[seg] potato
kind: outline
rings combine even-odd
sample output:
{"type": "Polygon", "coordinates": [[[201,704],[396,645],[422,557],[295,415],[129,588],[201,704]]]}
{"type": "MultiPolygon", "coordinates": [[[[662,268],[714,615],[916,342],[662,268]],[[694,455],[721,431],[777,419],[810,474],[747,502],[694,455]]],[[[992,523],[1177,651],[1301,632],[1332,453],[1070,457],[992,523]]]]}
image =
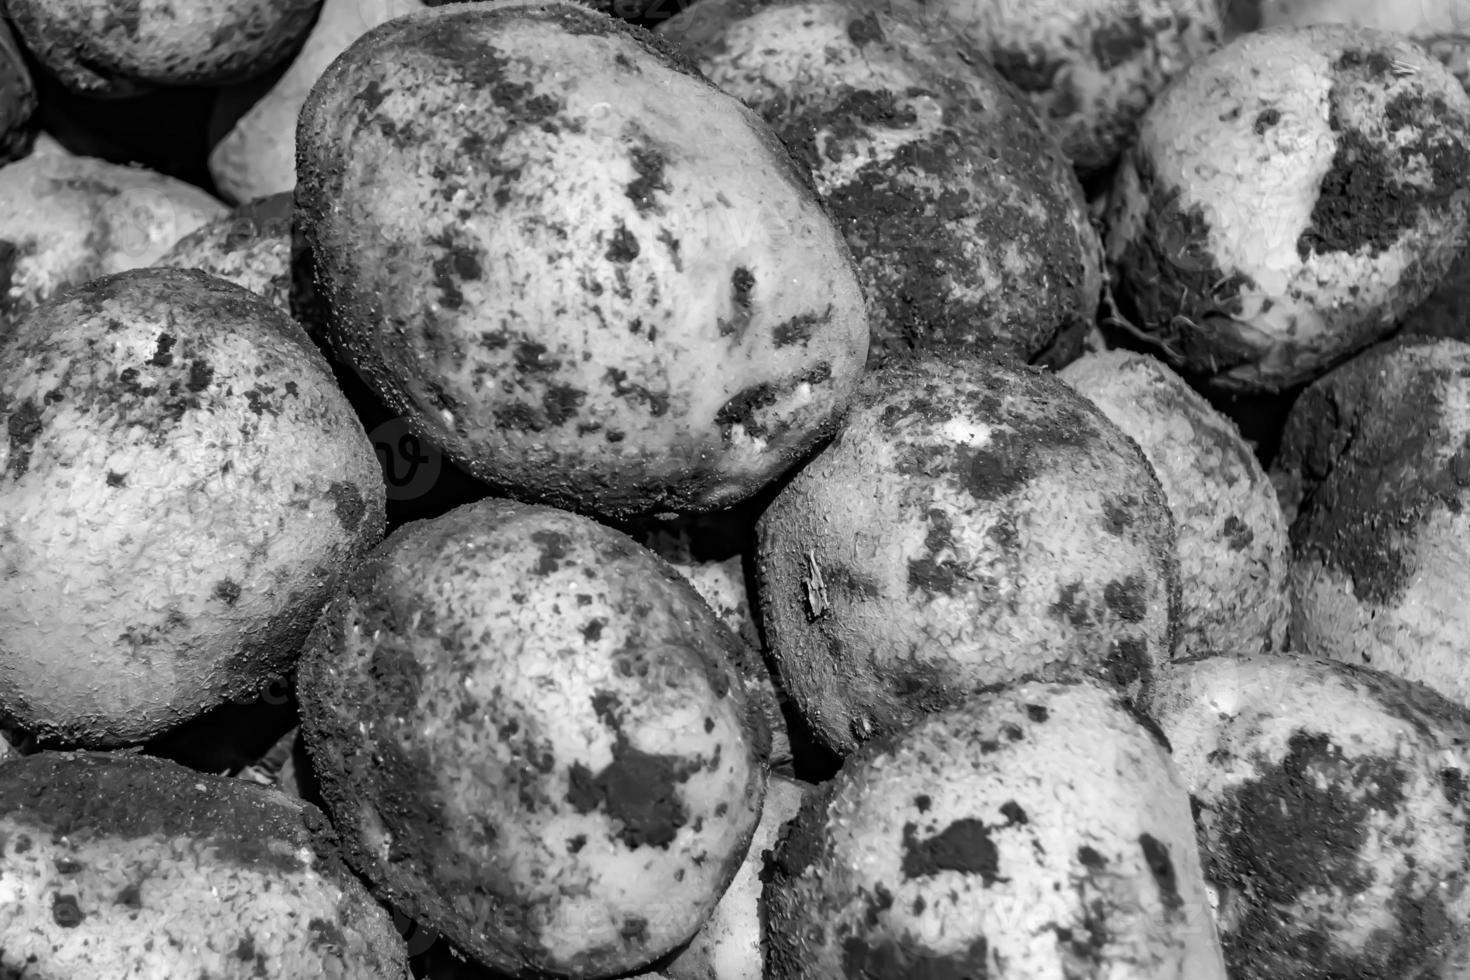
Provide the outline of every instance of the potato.
{"type": "Polygon", "coordinates": [[[722,93],[650,35],[569,0],[458,5],[418,12],[368,32],[323,74],[300,116],[296,219],[313,256],[333,346],[423,438],[502,493],[609,519],[718,510],[745,499],[793,466],[834,429],[864,366],[869,328],[851,256],[801,170],[768,127],[738,100],[722,93]]]}
{"type": "Polygon", "coordinates": [[[1058,372],[1060,378],[1090,400],[1139,445],[1159,479],[1176,524],[1182,593],[1178,653],[1279,651],[1285,648],[1290,609],[1288,581],[1290,550],[1285,520],[1272,483],[1234,425],[1160,361],[1148,356],[1119,350],[1089,354],[1058,372]]]}
{"type": "Polygon", "coordinates": [[[905,980],[909,978],[1128,978],[1132,980],[1226,980],[1223,962],[1209,914],[1186,790],[1156,729],[1134,715],[1113,690],[1097,682],[1049,683],[1027,682],[997,689],[863,747],[828,784],[807,797],[778,850],[764,897],[768,937],[767,976],[775,980],[905,980]]]}
{"type": "Polygon", "coordinates": [[[694,936],[740,867],[761,812],[770,742],[735,665],[739,643],[679,573],[618,531],[552,508],[488,498],[394,532],[329,605],[308,643],[297,677],[304,734],[330,815],[343,836],[347,858],[387,901],[485,965],[518,976],[605,977],[646,968],[694,936]]]}
{"type": "Polygon", "coordinates": [[[1273,474],[1292,524],[1293,647],[1304,652],[1372,666],[1423,683],[1456,700],[1470,703],[1470,673],[1466,638],[1470,636],[1470,510],[1470,344],[1458,340],[1408,337],[1377,346],[1320,379],[1300,396],[1289,413],[1273,474]]]}
{"type": "Polygon", "coordinates": [[[1470,849],[1465,830],[1470,818],[1465,774],[1470,770],[1470,710],[1418,685],[1365,668],[1295,656],[1198,658],[1165,666],[1146,707],[1164,730],[1194,803],[1198,833],[1230,976],[1239,980],[1313,980],[1384,977],[1448,980],[1465,976],[1470,964],[1470,849]]]}
{"type": "Polygon", "coordinates": [[[208,159],[208,169],[220,193],[233,202],[243,202],[295,189],[296,121],[312,87],[331,62],[368,29],[426,6],[421,0],[315,0],[320,11],[305,40],[282,74],[222,90],[210,123],[213,136],[208,159]]]}
{"type": "Polygon", "coordinates": [[[228,4],[210,0],[135,0],[98,3],[93,0],[9,0],[6,9],[21,39],[42,65],[69,90],[99,98],[132,96],[161,85],[217,85],[261,74],[288,56],[306,34],[321,0],[234,0],[228,4]]]}
{"type": "Polygon", "coordinates": [[[812,171],[819,193],[857,260],[871,327],[870,363],[893,353],[939,344],[1033,358],[1063,338],[1083,334],[1095,318],[1103,281],[1101,246],[1076,177],[1050,131],[972,43],[905,6],[859,9],[845,0],[701,0],[660,25],[659,32],[689,54],[712,81],[754,107],[812,171]]]}
{"type": "Polygon", "coordinates": [[[838,753],[850,753],[862,740],[897,728],[978,688],[1031,675],[1057,676],[1079,670],[1102,672],[1123,689],[1136,690],[1175,649],[1181,587],[1175,531],[1159,481],[1136,445],[1086,399],[1049,374],[1009,361],[930,355],[877,368],[864,380],[845,427],[825,449],[782,487],[757,523],[756,566],[761,620],[782,685],[818,736],[838,753]]]}
{"type": "Polygon", "coordinates": [[[1080,173],[1092,177],[1106,170],[1135,136],[1139,120],[1150,103],[1185,66],[1219,46],[1223,28],[1221,10],[1232,5],[1209,0],[1040,0],[1023,4],[1006,0],[860,0],[863,7],[911,9],[934,23],[935,29],[962,34],[983,51],[1000,72],[1027,96],[1038,113],[1055,129],[1063,149],[1080,173]]]}
{"type": "Polygon", "coordinates": [[[1415,0],[1411,3],[1401,3],[1396,0],[1251,0],[1245,7],[1254,7],[1255,23],[1258,28],[1326,23],[1348,24],[1404,34],[1417,41],[1443,62],[1464,85],[1470,77],[1470,7],[1462,0],[1415,0]]]}
{"type": "Polygon", "coordinates": [[[223,980],[269,977],[409,980],[408,957],[391,919],[342,863],[331,826],[316,808],[241,781],[198,773],[176,764],[135,754],[45,752],[0,766],[0,973],[8,977],[206,977],[223,980]]]}
{"type": "Polygon", "coordinates": [[[153,264],[159,267],[194,268],[233,283],[258,294],[289,314],[292,309],[293,268],[292,264],[291,193],[282,193],[249,202],[183,236],[153,264]]]}
{"type": "Polygon", "coordinates": [[[1224,391],[1275,391],[1306,383],[1392,330],[1395,321],[1429,295],[1445,274],[1470,228],[1470,97],[1441,64],[1405,37],[1363,28],[1321,25],[1250,33],[1194,64],[1149,108],[1138,141],[1120,168],[1109,205],[1107,247],[1124,313],[1170,363],[1224,391]]]}
{"type": "Polygon", "coordinates": [[[0,574],[8,596],[0,608],[0,715],[50,742],[100,747],[141,742],[231,699],[242,699],[289,671],[311,623],[346,571],[383,534],[385,494],[376,454],[322,357],[296,325],[259,296],[196,271],[148,268],[101,277],[33,310],[0,348],[0,423],[11,436],[0,444],[0,574]]]}
{"type": "Polygon", "coordinates": [[[707,922],[691,942],[664,966],[668,980],[762,980],[766,939],[760,913],[767,864],[783,830],[797,815],[803,799],[815,787],[793,779],[773,776],[768,782],[762,813],[744,863],[707,922]]]}
{"type": "Polygon", "coordinates": [[[25,156],[30,152],[35,136],[33,120],[37,107],[37,94],[28,68],[8,22],[0,19],[0,164],[4,164],[25,156]]]}
{"type": "Polygon", "coordinates": [[[146,170],[73,155],[48,137],[25,159],[0,167],[0,338],[10,331],[11,322],[46,300],[97,276],[149,266],[165,253],[178,239],[225,213],[225,206],[203,191],[184,182],[146,170]]]}

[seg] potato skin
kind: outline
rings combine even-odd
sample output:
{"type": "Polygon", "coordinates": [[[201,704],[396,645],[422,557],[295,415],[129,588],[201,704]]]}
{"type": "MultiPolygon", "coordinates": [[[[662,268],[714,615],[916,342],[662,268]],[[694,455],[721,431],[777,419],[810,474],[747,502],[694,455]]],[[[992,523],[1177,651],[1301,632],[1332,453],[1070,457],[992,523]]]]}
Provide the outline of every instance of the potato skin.
{"type": "Polygon", "coordinates": [[[605,977],[645,968],[692,937],[740,868],[762,809],[769,738],[735,667],[739,643],[679,573],[617,531],[554,509],[490,498],[399,529],[364,563],[325,611],[304,653],[298,676],[304,737],[348,859],[384,899],[486,965],[515,976],[605,977]]]}
{"type": "Polygon", "coordinates": [[[208,977],[231,980],[265,977],[329,977],[359,980],[410,980],[407,951],[389,916],[343,863],[332,827],[316,808],[273,791],[136,753],[45,752],[0,766],[0,871],[7,899],[0,906],[0,974],[16,977],[208,977]]]}
{"type": "Polygon", "coordinates": [[[1123,312],[1171,364],[1225,391],[1278,391],[1306,383],[1391,331],[1396,320],[1429,295],[1444,276],[1470,229],[1470,97],[1440,63],[1406,37],[1362,28],[1320,25],[1253,32],[1193,64],[1148,110],[1137,142],[1120,166],[1108,204],[1106,246],[1123,312]]]}
{"type": "Polygon", "coordinates": [[[1470,672],[1466,671],[1466,637],[1470,635],[1470,559],[1464,544],[1470,529],[1470,346],[1458,340],[1406,336],[1374,347],[1319,379],[1298,398],[1289,413],[1272,475],[1292,525],[1293,648],[1300,651],[1371,666],[1424,683],[1457,701],[1470,702],[1470,672]]]}
{"type": "Polygon", "coordinates": [[[195,271],[147,268],[99,278],[33,311],[0,348],[0,424],[10,435],[0,446],[0,578],[7,582],[8,601],[0,605],[0,714],[49,743],[102,747],[139,742],[289,673],[308,628],[349,567],[383,535],[386,494],[375,451],[321,356],[295,323],[253,293],[195,271]]]}
{"type": "Polygon", "coordinates": [[[833,428],[863,368],[869,329],[850,255],[796,163],[762,121],[650,36],[572,2],[446,6],[401,18],[360,38],[320,79],[300,117],[297,218],[315,258],[332,343],[393,409],[469,472],[511,495],[610,518],[718,509],[739,502],[802,458],[833,428]]]}
{"type": "Polygon", "coordinates": [[[941,345],[1032,359],[1064,335],[1081,334],[1095,318],[1103,281],[1101,245],[1072,166],[1024,98],[991,67],[980,49],[951,29],[902,6],[869,9],[838,0],[701,0],[660,25],[658,33],[683,49],[715,84],[754,107],[811,170],[820,195],[853,252],[868,305],[871,335],[869,363],[896,352],[941,345]]]}
{"type": "Polygon", "coordinates": [[[98,3],[88,0],[9,0],[7,11],[23,41],[44,67],[69,89],[96,98],[134,96],[160,85],[215,85],[237,81],[263,73],[288,56],[306,34],[321,0],[232,0],[227,4],[208,0],[138,0],[98,3]]]}
{"type": "Polygon", "coordinates": [[[1285,519],[1273,485],[1233,422],[1210,405],[1169,368],[1151,356],[1119,350],[1086,354],[1059,372],[1058,377],[1093,402],[1139,445],[1159,478],[1175,521],[1180,555],[1182,598],[1178,655],[1209,652],[1269,652],[1285,650],[1290,613],[1290,549],[1285,519]]]}
{"type": "Polygon", "coordinates": [[[288,314],[292,312],[293,271],[292,262],[292,195],[283,193],[249,202],[181,237],[154,265],[164,267],[197,269],[257,293],[288,314]]]}
{"type": "Polygon", "coordinates": [[[1187,794],[1163,739],[1107,685],[1082,680],[1066,683],[1025,681],[991,690],[923,719],[907,730],[868,742],[834,778],[807,796],[775,855],[764,897],[768,937],[767,976],[774,980],[949,980],[986,977],[1167,980],[1225,980],[1224,964],[1209,916],[1187,794]]]}
{"type": "Polygon", "coordinates": [[[1180,593],[1175,530],[1159,481],[1137,447],[1091,403],[1049,374],[1010,361],[932,355],[887,364],[865,377],[843,430],[781,489],[757,523],[756,566],[762,625],[784,688],[823,742],[845,754],[864,739],[897,728],[978,688],[1027,676],[1097,670],[1125,689],[1136,690],[1176,648],[1180,593]]]}
{"type": "Polygon", "coordinates": [[[1470,799],[1464,791],[1470,764],[1470,710],[1422,686],[1369,668],[1293,655],[1191,658],[1165,666],[1144,707],[1165,732],[1194,803],[1197,832],[1232,980],[1318,980],[1384,977],[1448,980],[1463,977],[1470,960],[1470,844],[1466,838],[1470,799]]]}

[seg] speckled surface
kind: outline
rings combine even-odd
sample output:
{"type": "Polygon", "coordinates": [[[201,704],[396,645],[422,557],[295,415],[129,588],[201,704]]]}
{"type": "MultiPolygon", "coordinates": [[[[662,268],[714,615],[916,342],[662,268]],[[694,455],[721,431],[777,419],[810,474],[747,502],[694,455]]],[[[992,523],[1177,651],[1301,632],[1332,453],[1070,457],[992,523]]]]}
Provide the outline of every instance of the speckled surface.
{"type": "Polygon", "coordinates": [[[1033,673],[1090,670],[1104,673],[1122,688],[1136,690],[1176,647],[1180,584],[1174,525],[1157,478],[1136,445],[1087,400],[1048,373],[999,360],[930,357],[886,365],[867,376],[843,432],[783,488],[759,520],[756,558],[763,627],[785,688],[818,734],[840,752],[978,687],[1033,673]]]}
{"type": "Polygon", "coordinates": [[[1225,971],[1209,912],[1187,792],[1161,737],[1122,704],[1115,691],[1097,682],[1049,683],[1028,681],[1001,687],[862,748],[835,778],[808,797],[777,852],[764,900],[770,940],[766,974],[774,980],[959,980],[976,977],[1163,980],[1225,980],[1225,971]]]}
{"type": "Polygon", "coordinates": [[[194,271],[145,269],[100,278],[31,313],[0,350],[0,493],[0,579],[9,582],[0,617],[0,711],[39,736],[93,746],[137,742],[288,673],[313,618],[347,570],[384,532],[385,490],[374,450],[322,357],[296,324],[254,293],[194,271]]]}
{"type": "Polygon", "coordinates": [[[653,38],[575,3],[455,5],[424,11],[370,31],[328,70],[300,115],[297,217],[317,260],[317,283],[329,310],[332,342],[394,410],[469,471],[513,495],[608,517],[709,510],[737,503],[792,466],[833,429],[863,367],[869,328],[851,257],[799,168],[762,120],[653,38]]]}
{"type": "Polygon", "coordinates": [[[347,857],[395,906],[482,962],[518,976],[601,977],[645,968],[693,936],[738,871],[761,813],[769,742],[760,714],[746,695],[736,663],[738,641],[676,571],[617,531],[551,508],[488,499],[395,532],[351,580],[315,629],[298,673],[303,729],[330,813],[343,836],[347,857]]]}

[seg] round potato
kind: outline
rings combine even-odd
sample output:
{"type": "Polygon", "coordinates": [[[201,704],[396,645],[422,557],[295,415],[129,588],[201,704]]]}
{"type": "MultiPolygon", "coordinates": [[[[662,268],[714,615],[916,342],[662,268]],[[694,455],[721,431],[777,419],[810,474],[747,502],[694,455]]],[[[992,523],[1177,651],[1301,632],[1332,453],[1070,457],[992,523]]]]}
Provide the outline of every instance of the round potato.
{"type": "Polygon", "coordinates": [[[848,753],[867,737],[891,731],[978,688],[1034,674],[1051,676],[1078,670],[1099,671],[1123,688],[1135,691],[1176,648],[1180,587],[1175,530],[1160,483],[1136,445],[1086,399],[1049,374],[1010,361],[929,356],[879,367],[865,379],[843,431],[783,487],[757,522],[756,562],[761,620],[783,686],[814,731],[838,753],[848,753]]]}
{"type": "Polygon", "coordinates": [[[281,75],[222,89],[210,121],[209,171],[219,192],[233,202],[243,202],[295,189],[296,123],[301,110],[313,85],[334,59],[366,31],[393,18],[423,9],[423,0],[315,0],[320,11],[305,40],[281,75]]]}
{"type": "Polygon", "coordinates": [[[319,810],[279,793],[138,754],[45,752],[0,766],[0,974],[10,977],[206,977],[223,980],[275,977],[352,978],[356,980],[410,980],[408,956],[391,918],[342,862],[332,828],[319,810]]]}
{"type": "Polygon", "coordinates": [[[1232,6],[1212,0],[1033,0],[1024,4],[1007,0],[859,0],[864,7],[909,9],[935,23],[935,29],[964,35],[983,51],[999,71],[1028,97],[1038,114],[1055,129],[1064,151],[1080,173],[1090,176],[1104,172],[1136,135],[1139,120],[1151,102],[1185,66],[1219,46],[1223,34],[1222,9],[1232,6]]]}
{"type": "Polygon", "coordinates": [[[0,423],[10,434],[0,445],[0,574],[8,596],[0,608],[0,714],[49,742],[101,747],[142,741],[232,699],[243,699],[290,670],[313,620],[348,568],[381,537],[386,494],[374,449],[320,354],[290,319],[253,293],[196,271],[149,268],[102,277],[32,311],[0,348],[0,423]]]}
{"type": "Polygon", "coordinates": [[[151,171],[73,155],[48,137],[26,158],[0,167],[0,338],[8,332],[12,321],[48,299],[97,276],[150,266],[179,239],[227,212],[224,205],[203,191],[184,182],[151,171]]]}
{"type": "Polygon", "coordinates": [[[1470,229],[1470,96],[1438,61],[1406,37],[1363,28],[1323,25],[1249,33],[1193,65],[1149,108],[1139,138],[1119,170],[1109,205],[1107,247],[1124,313],[1169,362],[1223,390],[1276,391],[1308,382],[1353,353],[1389,333],[1398,318],[1427,297],[1444,276],[1470,229]]]}
{"type": "Polygon", "coordinates": [[[1449,339],[1406,337],[1375,347],[1331,372],[1303,392],[1289,414],[1273,473],[1292,527],[1293,646],[1300,651],[1371,666],[1424,683],[1459,701],[1470,702],[1470,548],[1470,343],[1449,339]]]}
{"type": "Polygon", "coordinates": [[[185,235],[153,264],[160,267],[193,268],[233,283],[260,295],[288,314],[292,309],[293,265],[292,260],[292,194],[284,193],[249,202],[185,235]]]}
{"type": "Polygon", "coordinates": [[[501,493],[607,518],[715,510],[738,503],[789,469],[834,429],[866,361],[869,327],[851,256],[801,170],[769,128],[744,104],[718,90],[655,38],[570,0],[543,3],[455,4],[400,18],[360,38],[321,78],[300,116],[297,221],[311,250],[333,345],[423,437],[501,493]]]}
{"type": "Polygon", "coordinates": [[[6,10],[23,42],[50,73],[71,90],[96,98],[132,96],[158,85],[218,85],[261,74],[291,54],[311,24],[321,0],[233,0],[229,4],[208,0],[137,0],[99,3],[94,0],[9,0],[6,10]]]}
{"type": "Polygon", "coordinates": [[[351,862],[393,906],[489,967],[519,976],[608,977],[645,968],[690,939],[711,913],[742,863],[761,812],[770,742],[736,668],[739,643],[680,574],[620,532],[557,509],[488,499],[394,531],[328,607],[307,645],[298,676],[304,733],[322,792],[351,862]]]}
{"type": "Polygon", "coordinates": [[[1419,685],[1369,669],[1329,661],[1279,656],[1213,657],[1177,662],[1163,669],[1146,705],[1173,745],[1173,757],[1194,802],[1198,835],[1230,976],[1244,980],[1327,980],[1331,978],[1409,977],[1443,980],[1465,976],[1470,964],[1470,860],[1470,798],[1465,791],[1470,765],[1470,710],[1419,685]]]}
{"type": "Polygon", "coordinates": [[[701,0],[660,25],[659,32],[688,53],[710,80],[756,109],[812,172],[819,194],[854,254],[868,307],[871,332],[870,363],[895,353],[938,344],[1031,359],[1064,338],[1082,335],[1095,319],[1103,280],[1101,246],[1075,174],[1050,131],[969,40],[903,6],[868,10],[841,0],[701,0]]]}
{"type": "Polygon", "coordinates": [[[910,980],[914,978],[1129,978],[1133,980],[1225,980],[1224,962],[1209,915],[1187,793],[1157,729],[1132,713],[1114,690],[1095,682],[1043,683],[1029,681],[991,691],[863,748],[834,779],[808,796],[781,843],[766,886],[767,976],[774,980],[910,980]]]}
{"type": "Polygon", "coordinates": [[[1059,372],[1059,377],[1090,400],[1138,444],[1159,478],[1176,525],[1182,592],[1178,653],[1279,651],[1285,649],[1290,607],[1288,581],[1290,550],[1285,520],[1272,483],[1233,423],[1188,386],[1185,381],[1154,357],[1120,350],[1088,354],[1059,372]]]}

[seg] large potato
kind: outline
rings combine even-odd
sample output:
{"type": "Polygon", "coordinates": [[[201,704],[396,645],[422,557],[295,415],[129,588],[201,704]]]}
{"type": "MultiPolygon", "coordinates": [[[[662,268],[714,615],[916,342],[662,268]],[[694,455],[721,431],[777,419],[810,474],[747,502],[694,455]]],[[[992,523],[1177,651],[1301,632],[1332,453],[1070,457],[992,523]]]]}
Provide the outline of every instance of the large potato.
{"type": "Polygon", "coordinates": [[[353,45],[319,81],[300,116],[297,220],[312,251],[333,345],[418,432],[475,475],[513,495],[607,517],[716,509],[745,498],[805,456],[834,426],[864,367],[869,327],[851,257],[804,174],[764,122],[649,35],[573,2],[451,5],[410,15],[373,30],[353,45]]]}

